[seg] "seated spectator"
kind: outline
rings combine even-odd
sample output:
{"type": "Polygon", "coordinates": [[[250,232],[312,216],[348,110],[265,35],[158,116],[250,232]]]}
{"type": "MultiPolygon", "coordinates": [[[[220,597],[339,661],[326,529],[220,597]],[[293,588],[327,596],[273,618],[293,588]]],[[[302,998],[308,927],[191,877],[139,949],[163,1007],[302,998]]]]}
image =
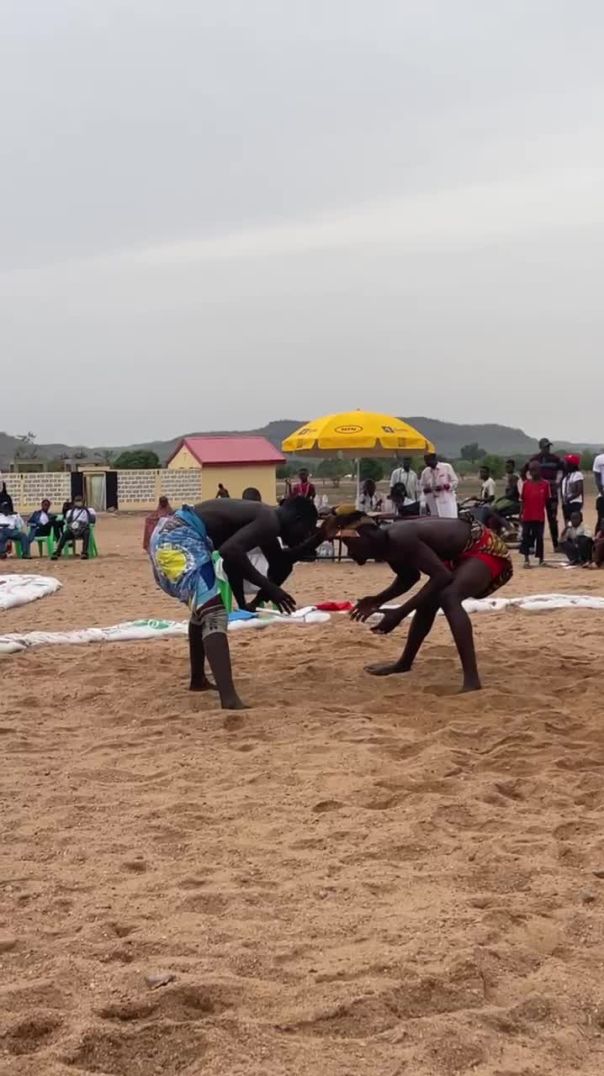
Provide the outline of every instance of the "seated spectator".
{"type": "Polygon", "coordinates": [[[68,541],[81,540],[83,544],[81,558],[88,559],[88,554],[90,538],[90,527],[96,520],[96,514],[94,510],[85,506],[83,496],[76,496],[73,501],[73,506],[66,511],[63,530],[56,549],[51,559],[56,560],[61,556],[63,549],[68,541]]]}
{"type": "Polygon", "coordinates": [[[52,532],[57,542],[59,540],[62,528],[61,524],[57,522],[56,514],[50,512],[51,502],[48,498],[42,500],[40,509],[33,512],[28,521],[29,531],[29,539],[30,543],[39,538],[48,537],[52,532]]]}
{"type": "Polygon", "coordinates": [[[159,519],[173,514],[173,510],[166,496],[161,496],[158,501],[158,505],[155,511],[147,516],[144,524],[143,549],[148,553],[149,547],[150,539],[159,519]]]}
{"type": "Polygon", "coordinates": [[[479,474],[481,481],[480,499],[483,504],[493,504],[496,494],[496,487],[494,479],[492,478],[489,466],[481,466],[479,474]]]}
{"type": "Polygon", "coordinates": [[[403,460],[402,466],[393,470],[390,480],[390,498],[397,513],[401,518],[419,516],[420,512],[419,482],[417,473],[412,468],[412,460],[409,456],[403,460]]]}
{"type": "Polygon", "coordinates": [[[301,468],[298,474],[298,482],[294,484],[291,493],[291,497],[302,497],[305,499],[314,501],[316,494],[316,489],[313,483],[309,479],[309,471],[305,468],[301,468]]]}
{"type": "Polygon", "coordinates": [[[377,490],[375,481],[371,479],[367,479],[363,484],[359,501],[359,509],[367,513],[380,513],[383,509],[383,499],[377,490]]]}
{"type": "Polygon", "coordinates": [[[10,509],[6,499],[0,507],[0,559],[5,560],[7,556],[6,547],[9,542],[19,543],[24,559],[30,559],[30,541],[22,516],[10,509]]]}
{"type": "Polygon", "coordinates": [[[586,565],[591,563],[594,544],[593,540],[583,521],[583,514],[579,511],[574,511],[571,516],[569,521],[562,534],[560,542],[560,550],[565,553],[570,564],[577,565],[586,565]]]}

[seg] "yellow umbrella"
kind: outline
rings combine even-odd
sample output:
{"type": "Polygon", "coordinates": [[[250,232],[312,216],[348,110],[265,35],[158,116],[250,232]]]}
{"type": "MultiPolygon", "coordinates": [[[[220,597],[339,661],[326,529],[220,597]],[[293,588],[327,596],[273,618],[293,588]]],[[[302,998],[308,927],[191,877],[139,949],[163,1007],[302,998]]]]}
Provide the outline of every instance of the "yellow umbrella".
{"type": "Polygon", "coordinates": [[[349,412],[324,416],[306,423],[282,442],[282,452],[303,456],[332,455],[357,460],[357,500],[360,493],[360,457],[391,456],[396,453],[409,452],[425,453],[434,451],[434,445],[412,426],[391,415],[356,410],[349,412]]]}

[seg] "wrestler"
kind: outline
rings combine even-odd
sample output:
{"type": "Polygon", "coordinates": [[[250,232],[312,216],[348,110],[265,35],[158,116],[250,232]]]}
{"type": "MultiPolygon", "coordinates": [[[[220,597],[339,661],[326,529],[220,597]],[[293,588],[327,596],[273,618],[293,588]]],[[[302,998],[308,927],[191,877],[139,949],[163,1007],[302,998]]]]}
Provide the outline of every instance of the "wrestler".
{"type": "Polygon", "coordinates": [[[159,520],[150,540],[149,552],[156,581],[164,592],[188,605],[191,612],[189,627],[189,645],[191,669],[190,690],[202,691],[212,687],[205,674],[206,655],[224,709],[243,709],[244,705],[233,684],[227,633],[228,617],[219,595],[212,558],[215,549],[220,553],[229,577],[248,580],[260,588],[263,594],[282,611],[291,612],[295,610],[295,600],[277,584],[260,573],[249,560],[248,552],[259,546],[269,565],[280,565],[284,556],[279,540],[294,547],[315,532],[317,515],[314,505],[303,498],[293,498],[276,509],[250,500],[219,499],[184,508],[159,520]]]}
{"type": "Polygon", "coordinates": [[[437,612],[441,608],[447,619],[462,663],[464,692],[479,690],[481,685],[477,667],[471,622],[462,605],[464,599],[485,597],[508,582],[513,572],[509,551],[501,539],[493,532],[471,517],[454,519],[422,518],[411,521],[396,522],[387,528],[381,528],[370,518],[352,510],[352,506],[340,506],[332,517],[331,533],[339,532],[346,542],[351,558],[361,565],[370,558],[388,563],[396,577],[391,586],[380,594],[360,599],[351,614],[354,620],[366,620],[386,602],[405,593],[425,574],[428,581],[408,600],[396,608],[386,611],[380,623],[372,629],[375,634],[389,634],[410,614],[414,614],[403,653],[397,662],[367,666],[367,672],[380,676],[409,672],[421,646],[432,627],[437,612]]]}

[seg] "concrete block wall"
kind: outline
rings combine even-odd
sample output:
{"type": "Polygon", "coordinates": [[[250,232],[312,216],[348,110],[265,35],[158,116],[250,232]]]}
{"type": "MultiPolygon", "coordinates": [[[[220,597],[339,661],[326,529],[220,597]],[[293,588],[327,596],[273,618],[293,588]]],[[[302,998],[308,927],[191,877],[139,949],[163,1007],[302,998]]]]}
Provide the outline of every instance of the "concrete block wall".
{"type": "Polygon", "coordinates": [[[46,497],[51,500],[54,511],[60,512],[63,504],[71,495],[71,482],[69,473],[63,472],[28,472],[16,474],[12,473],[0,475],[0,482],[6,482],[7,490],[11,495],[16,511],[27,514],[38,508],[42,499],[46,497]]]}
{"type": "Polygon", "coordinates": [[[118,475],[118,508],[144,509],[153,507],[157,504],[160,471],[154,470],[119,470],[118,475]]]}
{"type": "Polygon", "coordinates": [[[184,503],[193,505],[202,501],[202,469],[198,467],[191,469],[163,470],[159,472],[160,480],[160,495],[166,495],[174,508],[180,507],[184,503]]]}

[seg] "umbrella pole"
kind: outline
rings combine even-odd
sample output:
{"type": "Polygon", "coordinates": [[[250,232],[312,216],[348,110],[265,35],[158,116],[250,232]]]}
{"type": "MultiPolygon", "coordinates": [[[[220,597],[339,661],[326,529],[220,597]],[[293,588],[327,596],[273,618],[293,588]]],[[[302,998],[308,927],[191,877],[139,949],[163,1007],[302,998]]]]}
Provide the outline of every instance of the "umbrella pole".
{"type": "Polygon", "coordinates": [[[356,465],[357,463],[356,476],[356,508],[359,509],[360,507],[361,487],[360,482],[360,458],[357,458],[356,465]]]}

